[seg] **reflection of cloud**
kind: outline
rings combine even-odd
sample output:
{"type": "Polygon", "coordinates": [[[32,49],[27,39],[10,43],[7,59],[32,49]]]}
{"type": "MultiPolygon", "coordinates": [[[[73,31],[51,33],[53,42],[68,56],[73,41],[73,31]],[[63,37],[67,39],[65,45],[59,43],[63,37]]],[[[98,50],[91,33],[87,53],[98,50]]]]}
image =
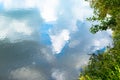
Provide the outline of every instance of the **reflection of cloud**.
{"type": "Polygon", "coordinates": [[[54,50],[56,54],[57,52],[57,54],[61,52],[62,48],[65,46],[66,42],[70,39],[69,34],[70,34],[68,30],[62,30],[62,32],[60,34],[50,35],[51,40],[53,48],[53,52],[54,50]]]}
{"type": "MultiPolygon", "coordinates": [[[[60,0],[40,0],[42,1],[38,1],[41,3],[36,5],[40,8],[42,18],[47,22],[48,21],[55,21],[57,18],[57,11],[58,1],[60,0]]],[[[29,1],[30,0],[28,0],[28,1],[29,1]]]]}
{"type": "Polygon", "coordinates": [[[14,32],[20,33],[26,35],[31,35],[32,33],[32,29],[28,27],[27,26],[24,22],[14,21],[13,21],[10,26],[14,28],[12,29],[16,31],[14,32]]]}
{"type": "Polygon", "coordinates": [[[92,12],[90,8],[88,8],[89,4],[90,3],[83,1],[85,0],[73,0],[69,1],[57,0],[49,0],[51,1],[47,0],[1,0],[1,3],[2,1],[4,7],[6,10],[17,9],[22,9],[33,8],[37,8],[39,9],[41,13],[40,13],[42,17],[46,22],[49,21],[53,21],[57,20],[58,16],[58,14],[64,14],[64,12],[66,12],[67,9],[68,13],[71,12],[70,14],[72,14],[75,16],[72,18],[82,20],[83,22],[83,19],[91,15],[92,12]],[[63,8],[62,10],[61,8],[61,7],[66,9],[65,11],[63,8]],[[59,12],[58,8],[59,10],[60,8],[61,10],[59,12]],[[58,3],[62,2],[61,3],[61,4],[58,3]],[[72,7],[69,7],[70,6],[72,7]]]}
{"type": "Polygon", "coordinates": [[[57,18],[57,11],[58,1],[60,0],[1,0],[2,3],[3,1],[3,5],[6,10],[17,9],[21,9],[34,8],[38,8],[39,9],[41,13],[40,14],[42,17],[46,22],[49,21],[55,21],[57,18]]]}
{"type": "Polygon", "coordinates": [[[110,29],[108,29],[107,32],[109,35],[112,35],[113,31],[110,29]]]}
{"type": "Polygon", "coordinates": [[[103,39],[99,39],[98,41],[97,38],[94,42],[95,46],[101,47],[102,46],[103,47],[109,44],[110,43],[108,39],[107,38],[105,39],[104,37],[103,39]]]}
{"type": "Polygon", "coordinates": [[[66,80],[65,77],[65,72],[63,71],[61,71],[57,69],[55,69],[54,71],[53,69],[52,77],[53,79],[58,80],[66,80]]]}
{"type": "Polygon", "coordinates": [[[3,40],[6,38],[7,38],[12,42],[20,41],[22,40],[26,40],[33,39],[33,35],[34,35],[34,39],[36,36],[34,34],[39,34],[37,33],[38,31],[38,27],[40,27],[42,22],[42,20],[39,15],[37,9],[19,9],[17,10],[1,11],[0,18],[0,39],[3,40]]]}
{"type": "Polygon", "coordinates": [[[42,53],[38,53],[38,55],[41,54],[43,54],[43,58],[44,56],[45,58],[48,62],[54,62],[55,58],[54,54],[52,54],[52,51],[48,50],[51,48],[41,48],[40,51],[42,53]]]}
{"type": "Polygon", "coordinates": [[[74,47],[80,44],[80,40],[72,40],[69,44],[70,49],[71,48],[75,48],[74,47]]]}
{"type": "Polygon", "coordinates": [[[13,37],[15,41],[18,37],[19,40],[19,36],[22,35],[28,35],[28,36],[32,34],[32,30],[27,24],[27,23],[20,21],[22,22],[15,20],[9,20],[9,18],[5,17],[0,17],[0,22],[1,20],[0,25],[0,39],[9,38],[9,39],[13,39],[13,37]]]}
{"type": "Polygon", "coordinates": [[[73,5],[72,10],[74,17],[75,18],[80,20],[83,21],[88,17],[92,15],[92,10],[93,9],[89,8],[89,2],[87,2],[83,0],[75,0],[72,2],[76,5],[73,5]]]}
{"type": "MultiPolygon", "coordinates": [[[[7,73],[8,75],[8,70],[13,69],[10,74],[13,79],[22,80],[31,80],[29,79],[39,80],[41,80],[37,78],[42,78],[42,80],[54,80],[52,79],[59,80],[76,80],[79,74],[79,69],[80,69],[82,65],[87,64],[89,56],[86,54],[91,51],[91,46],[96,46],[92,48],[96,49],[96,47],[103,47],[109,43],[107,42],[111,42],[111,41],[106,32],[93,35],[89,32],[89,28],[90,24],[85,21],[85,18],[91,15],[92,15],[92,10],[88,7],[88,3],[84,2],[84,0],[0,0],[3,1],[0,5],[2,4],[3,8],[0,15],[4,16],[0,18],[0,38],[4,41],[1,41],[0,46],[0,65],[1,63],[0,70],[1,72],[5,72],[4,75],[0,74],[0,78],[1,76],[6,76],[7,73]],[[22,41],[14,43],[5,42],[4,40],[6,37],[12,41],[18,40],[18,39],[22,40],[22,41]],[[58,55],[53,55],[56,53],[58,55]],[[28,66],[29,67],[24,67],[24,66],[28,66]]],[[[7,79],[2,79],[5,80],[7,79]]]]}
{"type": "Polygon", "coordinates": [[[23,68],[19,68],[15,70],[11,71],[11,73],[10,74],[12,79],[17,80],[45,80],[44,76],[38,71],[30,68],[28,67],[21,67],[23,68]]]}

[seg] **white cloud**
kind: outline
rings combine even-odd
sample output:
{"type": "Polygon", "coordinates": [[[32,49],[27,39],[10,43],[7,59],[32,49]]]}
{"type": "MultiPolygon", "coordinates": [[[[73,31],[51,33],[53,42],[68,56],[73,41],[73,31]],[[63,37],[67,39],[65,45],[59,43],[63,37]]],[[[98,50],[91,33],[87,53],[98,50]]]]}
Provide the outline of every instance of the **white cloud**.
{"type": "Polygon", "coordinates": [[[38,8],[40,10],[40,14],[42,17],[46,22],[51,21],[55,21],[57,18],[57,9],[58,5],[59,1],[58,3],[59,0],[1,0],[1,2],[2,2],[5,9],[5,10],[18,9],[23,9],[34,8],[38,8]]]}
{"type": "Polygon", "coordinates": [[[111,37],[113,32],[111,29],[108,29],[107,32],[111,37]]]}
{"type": "Polygon", "coordinates": [[[19,68],[10,72],[10,77],[11,79],[20,80],[45,80],[44,76],[39,72],[36,70],[32,69],[28,67],[21,67],[23,68],[19,68]]]}
{"type": "Polygon", "coordinates": [[[78,55],[81,57],[76,58],[75,65],[76,70],[78,70],[83,66],[88,64],[89,60],[89,55],[78,55]]]}
{"type": "Polygon", "coordinates": [[[10,4],[13,3],[11,1],[13,0],[0,0],[0,1],[3,5],[6,10],[9,6],[10,8],[10,4]]]}
{"type": "Polygon", "coordinates": [[[13,20],[3,16],[0,16],[0,39],[2,39],[2,40],[6,38],[8,38],[13,41],[18,39],[22,39],[21,35],[22,36],[30,36],[31,35],[33,31],[32,30],[27,24],[27,23],[23,21],[13,20]]]}
{"type": "Polygon", "coordinates": [[[7,36],[7,34],[8,30],[6,29],[4,30],[0,30],[0,40],[4,40],[7,36]]]}
{"type": "Polygon", "coordinates": [[[78,20],[84,21],[85,19],[93,14],[92,11],[91,7],[90,9],[89,6],[89,2],[87,2],[83,0],[73,0],[73,4],[74,4],[72,7],[72,11],[75,19],[80,19],[78,20]]]}
{"type": "Polygon", "coordinates": [[[42,48],[41,47],[40,52],[39,54],[43,54],[43,58],[44,56],[46,60],[51,63],[52,62],[54,62],[55,58],[55,57],[52,53],[52,51],[48,50],[51,48],[47,49],[49,48],[42,48]]]}
{"type": "Polygon", "coordinates": [[[1,0],[0,0],[1,3],[3,1],[1,0]]]}
{"type": "Polygon", "coordinates": [[[3,4],[5,10],[15,9],[19,8],[23,8],[24,6],[24,0],[1,0],[1,1],[3,4]]]}
{"type": "Polygon", "coordinates": [[[25,22],[22,22],[14,20],[14,21],[11,22],[10,27],[18,33],[23,33],[25,35],[31,35],[32,33],[32,29],[27,26],[25,22]]]}
{"type": "Polygon", "coordinates": [[[56,54],[60,53],[62,49],[65,45],[66,43],[70,38],[69,34],[71,33],[67,30],[65,29],[63,30],[58,34],[52,35],[50,35],[50,36],[52,44],[53,50],[56,54]]]}
{"type": "Polygon", "coordinates": [[[69,44],[70,49],[71,48],[75,48],[74,47],[80,44],[80,40],[72,40],[69,44]]]}
{"type": "Polygon", "coordinates": [[[111,44],[111,40],[110,40],[107,38],[104,38],[100,39],[95,39],[93,42],[94,47],[95,45],[95,50],[98,50],[102,48],[107,46],[107,45],[111,44]]]}
{"type": "Polygon", "coordinates": [[[37,7],[37,3],[39,3],[38,0],[25,0],[25,7],[28,8],[32,8],[37,7]]]}
{"type": "MultiPolygon", "coordinates": [[[[59,2],[59,0],[16,0],[18,1],[14,0],[2,0],[3,3],[6,10],[12,9],[25,8],[38,8],[40,10],[40,14],[42,17],[46,22],[51,21],[55,21],[58,17],[57,15],[59,14],[57,13],[59,8],[57,7],[60,7],[59,2]]],[[[85,0],[75,0],[71,1],[73,2],[72,8],[71,9],[75,18],[80,19],[82,22],[83,20],[83,19],[87,16],[91,15],[92,11],[89,7],[88,9],[89,5],[89,3],[84,1],[85,0]]]]}
{"type": "Polygon", "coordinates": [[[6,38],[8,30],[7,31],[5,24],[6,24],[5,20],[6,22],[5,17],[0,16],[0,39],[2,39],[6,38]],[[5,28],[5,29],[4,30],[4,28],[5,28]]]}
{"type": "Polygon", "coordinates": [[[65,72],[63,71],[57,70],[59,69],[54,69],[52,75],[51,75],[53,79],[58,80],[66,80],[65,77],[65,72]]]}
{"type": "MultiPolygon", "coordinates": [[[[62,11],[58,12],[59,11],[58,9],[63,5],[61,4],[60,6],[59,2],[60,4],[60,0],[1,0],[1,1],[3,4],[5,9],[7,10],[25,8],[25,9],[28,8],[38,8],[40,10],[40,14],[42,17],[46,22],[50,21],[54,21],[57,20],[59,12],[60,14],[61,12],[62,11]]],[[[76,19],[78,19],[82,21],[85,20],[83,19],[91,15],[92,13],[92,11],[89,7],[89,3],[83,0],[71,0],[72,4],[71,6],[70,4],[72,12],[74,16],[72,16],[76,19]]]]}
{"type": "Polygon", "coordinates": [[[59,1],[58,3],[59,0],[43,0],[39,2],[38,5],[39,8],[41,13],[40,13],[43,18],[46,22],[51,21],[55,21],[57,18],[57,9],[58,5],[59,1]]]}
{"type": "Polygon", "coordinates": [[[30,7],[38,8],[40,10],[40,14],[45,21],[47,22],[51,21],[55,21],[57,18],[57,9],[59,4],[59,0],[25,0],[25,4],[26,8],[32,8],[30,7]]]}

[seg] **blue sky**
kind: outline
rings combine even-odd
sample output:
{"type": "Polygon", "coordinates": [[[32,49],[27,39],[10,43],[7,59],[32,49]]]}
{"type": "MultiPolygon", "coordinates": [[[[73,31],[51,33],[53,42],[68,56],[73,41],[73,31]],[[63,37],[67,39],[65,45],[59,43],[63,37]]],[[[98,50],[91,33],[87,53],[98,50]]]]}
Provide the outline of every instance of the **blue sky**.
{"type": "Polygon", "coordinates": [[[110,30],[99,32],[95,34],[90,34],[89,29],[92,23],[87,21],[86,22],[86,18],[92,16],[93,14],[92,10],[89,6],[89,3],[88,3],[83,0],[0,0],[0,79],[3,80],[72,80],[77,79],[78,75],[79,77],[80,70],[82,66],[86,65],[89,59],[89,55],[88,54],[96,51],[97,50],[102,50],[108,45],[112,45],[112,41],[111,37],[112,31],[110,30]]]}

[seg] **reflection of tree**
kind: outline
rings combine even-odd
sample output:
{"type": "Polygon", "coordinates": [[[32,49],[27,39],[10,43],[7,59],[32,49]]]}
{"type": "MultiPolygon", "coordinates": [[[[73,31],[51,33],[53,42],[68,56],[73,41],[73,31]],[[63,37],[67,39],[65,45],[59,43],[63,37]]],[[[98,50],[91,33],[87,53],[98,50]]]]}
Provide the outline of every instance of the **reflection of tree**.
{"type": "MultiPolygon", "coordinates": [[[[120,80],[120,0],[86,0],[89,1],[91,6],[94,10],[94,16],[90,18],[88,18],[88,20],[93,21],[97,21],[100,23],[96,25],[93,25],[90,30],[93,33],[95,33],[99,31],[110,29],[113,31],[112,37],[113,39],[113,45],[115,45],[111,48],[110,46],[107,46],[107,50],[102,54],[97,54],[97,55],[94,53],[89,55],[91,56],[88,64],[84,69],[84,71],[82,71],[80,76],[80,80],[120,80]]],[[[99,49],[98,52],[99,53],[99,49]]]]}

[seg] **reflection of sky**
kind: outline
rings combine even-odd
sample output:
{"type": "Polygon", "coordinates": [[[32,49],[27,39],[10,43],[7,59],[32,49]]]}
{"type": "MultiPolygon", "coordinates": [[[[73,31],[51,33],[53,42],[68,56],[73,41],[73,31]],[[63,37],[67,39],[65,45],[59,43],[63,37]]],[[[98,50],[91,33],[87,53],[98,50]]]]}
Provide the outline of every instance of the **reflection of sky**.
{"type": "Polygon", "coordinates": [[[77,78],[79,74],[79,71],[83,65],[87,64],[89,57],[88,53],[92,53],[97,51],[95,50],[105,51],[105,46],[110,45],[111,45],[111,30],[100,32],[94,35],[89,32],[89,30],[91,23],[87,21],[86,22],[86,17],[88,17],[92,15],[92,10],[93,9],[89,8],[89,4],[83,0],[28,0],[0,0],[0,80],[73,80],[77,78]]]}
{"type": "Polygon", "coordinates": [[[40,39],[42,43],[47,45],[51,45],[51,43],[49,35],[49,29],[53,27],[53,25],[51,24],[43,24],[42,27],[41,26],[39,32],[40,30],[40,38],[42,39],[40,39]]]}

